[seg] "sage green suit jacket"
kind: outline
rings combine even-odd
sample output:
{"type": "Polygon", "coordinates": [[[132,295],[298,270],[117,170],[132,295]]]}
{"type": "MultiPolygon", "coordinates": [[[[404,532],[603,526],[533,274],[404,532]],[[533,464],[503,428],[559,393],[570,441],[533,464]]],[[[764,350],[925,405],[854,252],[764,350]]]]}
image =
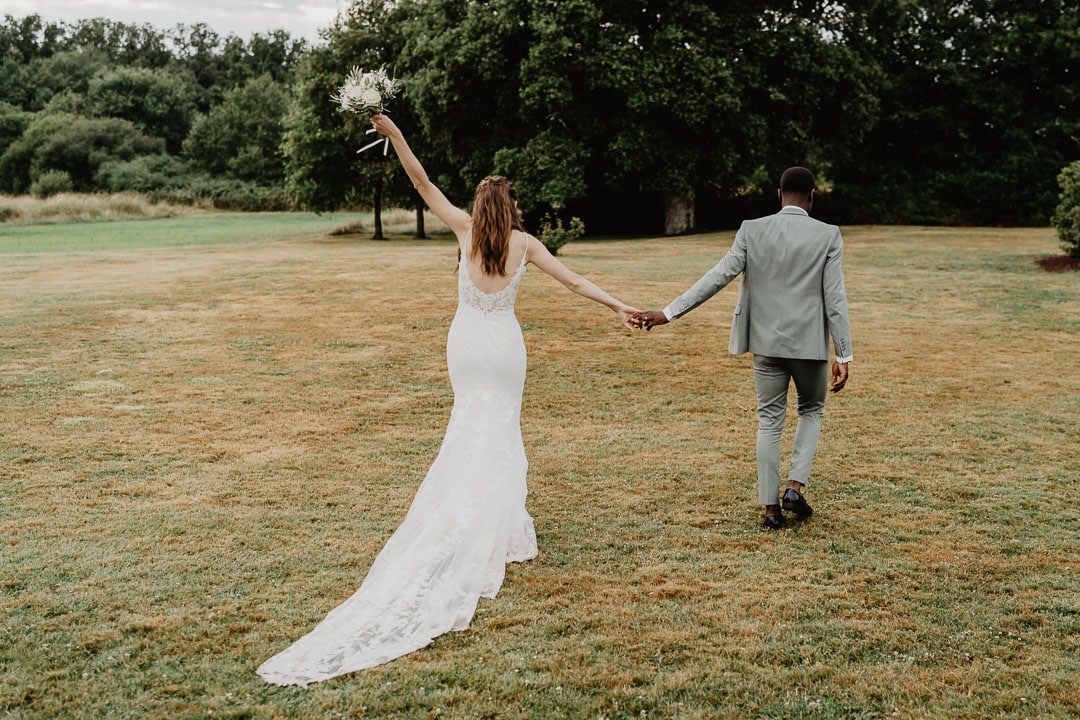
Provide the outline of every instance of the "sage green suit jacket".
{"type": "Polygon", "coordinates": [[[826,361],[830,359],[829,341],[831,336],[836,357],[852,357],[852,350],[846,293],[842,271],[843,242],[839,228],[811,218],[795,207],[785,207],[778,214],[743,222],[728,253],[692,287],[668,306],[672,319],[681,317],[706,301],[742,273],[742,279],[731,328],[729,351],[734,354],[751,353],[765,356],[826,361]]]}

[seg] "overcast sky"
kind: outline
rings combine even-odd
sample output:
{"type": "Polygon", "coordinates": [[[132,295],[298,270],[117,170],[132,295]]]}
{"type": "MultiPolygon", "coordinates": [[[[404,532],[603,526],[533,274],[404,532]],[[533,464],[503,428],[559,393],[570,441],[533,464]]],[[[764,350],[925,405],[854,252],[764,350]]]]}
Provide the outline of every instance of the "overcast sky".
{"type": "Polygon", "coordinates": [[[22,16],[37,14],[51,21],[68,21],[99,17],[135,24],[148,23],[162,29],[168,29],[179,23],[191,24],[203,22],[222,35],[233,33],[245,39],[255,32],[263,33],[277,29],[285,29],[294,37],[303,37],[314,43],[318,41],[318,30],[331,24],[340,4],[347,4],[346,0],[41,0],[1,0],[0,15],[22,16]]]}

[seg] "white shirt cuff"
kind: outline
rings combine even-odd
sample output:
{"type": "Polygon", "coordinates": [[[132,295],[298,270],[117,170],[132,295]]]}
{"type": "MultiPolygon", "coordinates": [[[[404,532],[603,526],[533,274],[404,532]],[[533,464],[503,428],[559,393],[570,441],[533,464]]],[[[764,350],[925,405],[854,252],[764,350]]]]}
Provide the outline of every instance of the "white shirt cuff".
{"type": "Polygon", "coordinates": [[[852,362],[854,356],[847,356],[845,357],[837,357],[834,361],[838,363],[845,364],[852,362]]]}
{"type": "Polygon", "coordinates": [[[666,319],[670,322],[673,318],[673,314],[671,310],[670,305],[662,310],[666,319]]]}

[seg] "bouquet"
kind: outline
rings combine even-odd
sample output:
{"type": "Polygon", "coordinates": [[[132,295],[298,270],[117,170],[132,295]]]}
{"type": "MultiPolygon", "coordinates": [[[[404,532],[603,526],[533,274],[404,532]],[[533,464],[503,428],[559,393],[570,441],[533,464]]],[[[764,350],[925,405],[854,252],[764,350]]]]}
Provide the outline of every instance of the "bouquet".
{"type": "Polygon", "coordinates": [[[386,74],[385,68],[366,72],[354,66],[346,77],[345,81],[339,88],[337,94],[330,97],[339,104],[343,111],[359,113],[383,113],[387,102],[395,97],[401,86],[400,82],[386,74]]]}
{"type": "MultiPolygon", "coordinates": [[[[355,65],[346,77],[345,81],[338,89],[337,94],[331,96],[332,100],[340,105],[342,111],[358,113],[369,113],[373,114],[385,112],[385,103],[394,98],[401,86],[400,82],[386,74],[385,68],[365,72],[355,65]]],[[[387,154],[390,143],[388,138],[381,138],[355,151],[359,153],[383,143],[383,156],[387,154]]],[[[372,127],[366,134],[374,132],[372,127]]]]}

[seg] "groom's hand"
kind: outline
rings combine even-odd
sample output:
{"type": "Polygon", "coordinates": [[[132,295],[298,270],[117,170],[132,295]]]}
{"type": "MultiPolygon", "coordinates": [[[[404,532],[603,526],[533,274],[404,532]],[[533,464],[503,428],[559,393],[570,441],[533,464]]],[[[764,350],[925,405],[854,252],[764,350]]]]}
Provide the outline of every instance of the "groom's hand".
{"type": "Polygon", "coordinates": [[[635,320],[638,328],[643,328],[647,331],[653,327],[659,325],[667,324],[669,321],[663,312],[658,310],[651,310],[637,313],[635,320]]]}
{"type": "Polygon", "coordinates": [[[835,393],[841,390],[845,385],[849,376],[848,367],[848,363],[840,363],[834,362],[832,366],[832,379],[830,387],[830,391],[835,393]]]}

